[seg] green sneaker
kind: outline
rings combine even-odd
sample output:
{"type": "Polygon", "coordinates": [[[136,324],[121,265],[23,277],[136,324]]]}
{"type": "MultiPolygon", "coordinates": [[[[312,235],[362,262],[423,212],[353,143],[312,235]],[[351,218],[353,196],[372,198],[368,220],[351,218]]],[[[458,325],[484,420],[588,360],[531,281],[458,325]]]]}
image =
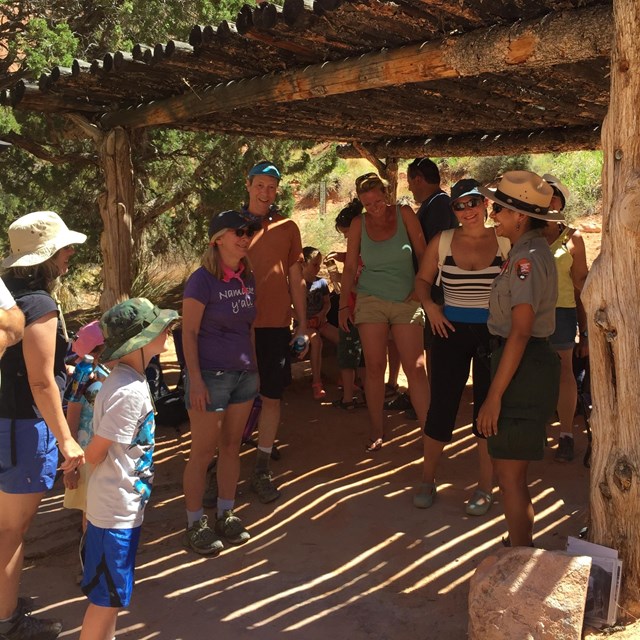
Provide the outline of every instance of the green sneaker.
{"type": "Polygon", "coordinates": [[[416,508],[426,509],[431,507],[436,496],[436,485],[431,483],[423,483],[420,484],[417,493],[413,497],[413,503],[416,508]]]}
{"type": "Polygon", "coordinates": [[[257,494],[260,501],[265,504],[277,500],[281,495],[280,491],[276,488],[271,479],[271,473],[268,471],[255,471],[251,479],[251,490],[257,494]]]}
{"type": "Polygon", "coordinates": [[[216,520],[214,529],[216,534],[226,540],[229,544],[236,545],[240,545],[246,542],[250,539],[250,534],[244,527],[239,517],[236,516],[232,510],[226,510],[221,517],[216,520]]]}
{"type": "Polygon", "coordinates": [[[208,516],[203,515],[200,520],[192,525],[185,533],[184,540],[184,544],[196,553],[203,555],[217,555],[223,550],[224,546],[220,539],[208,525],[208,516]]]}

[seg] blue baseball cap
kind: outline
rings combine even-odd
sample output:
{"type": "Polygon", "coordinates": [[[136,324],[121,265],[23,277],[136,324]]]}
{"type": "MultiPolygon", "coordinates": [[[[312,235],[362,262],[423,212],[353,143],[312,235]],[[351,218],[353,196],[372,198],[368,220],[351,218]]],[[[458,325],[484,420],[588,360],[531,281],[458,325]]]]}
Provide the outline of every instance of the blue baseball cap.
{"type": "Polygon", "coordinates": [[[453,185],[450,196],[452,201],[456,200],[462,197],[475,195],[483,197],[478,188],[480,186],[479,182],[474,179],[469,178],[460,180],[453,185]]]}
{"type": "Polygon", "coordinates": [[[272,163],[268,161],[261,161],[252,167],[249,172],[249,177],[261,175],[267,175],[273,177],[279,181],[281,178],[281,174],[278,168],[272,163]]]}

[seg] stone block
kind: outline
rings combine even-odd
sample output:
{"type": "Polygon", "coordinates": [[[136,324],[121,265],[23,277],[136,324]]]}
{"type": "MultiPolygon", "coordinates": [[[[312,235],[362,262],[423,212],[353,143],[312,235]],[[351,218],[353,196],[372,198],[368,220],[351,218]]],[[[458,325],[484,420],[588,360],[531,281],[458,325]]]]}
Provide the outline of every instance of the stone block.
{"type": "Polygon", "coordinates": [[[580,640],[581,636],[591,561],[589,557],[570,556],[563,552],[520,547],[501,549],[481,562],[471,580],[469,598],[469,640],[580,640]]]}

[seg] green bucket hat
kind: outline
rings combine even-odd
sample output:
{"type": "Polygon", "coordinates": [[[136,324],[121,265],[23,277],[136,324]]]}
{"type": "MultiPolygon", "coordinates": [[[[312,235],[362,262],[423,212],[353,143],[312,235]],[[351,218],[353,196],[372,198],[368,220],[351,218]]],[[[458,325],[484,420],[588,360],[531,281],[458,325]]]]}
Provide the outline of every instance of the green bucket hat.
{"type": "Polygon", "coordinates": [[[100,321],[100,325],[105,339],[105,348],[101,356],[102,361],[115,360],[147,345],[180,316],[173,310],[161,309],[144,298],[135,298],[126,300],[116,305],[103,314],[100,321]]]}

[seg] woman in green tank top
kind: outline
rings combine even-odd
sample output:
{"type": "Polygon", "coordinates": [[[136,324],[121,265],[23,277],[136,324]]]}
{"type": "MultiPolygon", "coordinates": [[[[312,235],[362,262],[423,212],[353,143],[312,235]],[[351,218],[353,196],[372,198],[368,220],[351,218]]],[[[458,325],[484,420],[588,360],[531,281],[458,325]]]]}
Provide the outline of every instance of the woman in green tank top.
{"type": "Polygon", "coordinates": [[[378,451],[382,446],[384,435],[383,418],[384,378],[387,362],[387,343],[390,330],[396,345],[407,380],[412,403],[422,426],[426,419],[429,392],[426,374],[423,341],[424,312],[414,293],[415,274],[413,264],[413,252],[419,261],[423,256],[426,246],[421,227],[411,207],[389,205],[386,187],[377,174],[369,173],[356,179],[356,191],[366,213],[352,221],[349,230],[339,309],[339,323],[342,330],[348,333],[350,321],[358,326],[366,364],[365,389],[370,420],[370,440],[366,451],[378,451]],[[349,303],[360,256],[364,264],[358,282],[356,307],[352,315],[349,303]]]}

